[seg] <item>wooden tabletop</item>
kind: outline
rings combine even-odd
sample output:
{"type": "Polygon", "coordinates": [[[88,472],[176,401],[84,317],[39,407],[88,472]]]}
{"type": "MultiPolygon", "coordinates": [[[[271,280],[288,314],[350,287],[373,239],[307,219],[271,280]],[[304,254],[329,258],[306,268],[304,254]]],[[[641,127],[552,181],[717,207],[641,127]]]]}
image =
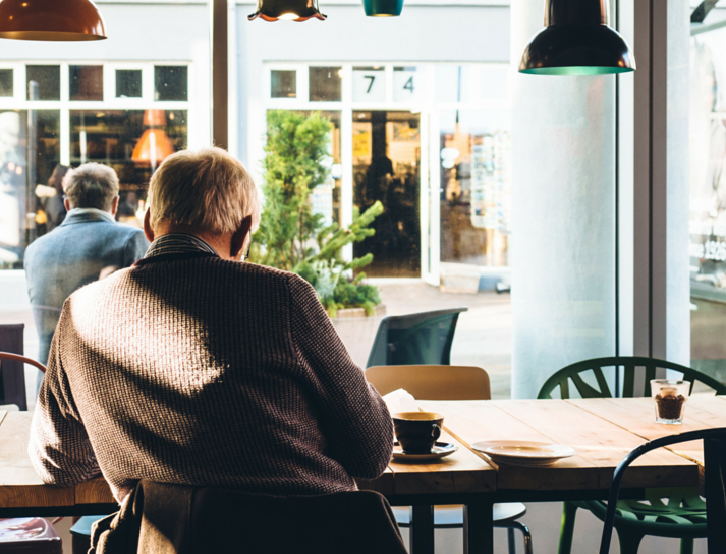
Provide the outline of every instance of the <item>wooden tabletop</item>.
{"type": "MultiPolygon", "coordinates": [[[[390,497],[397,495],[475,493],[494,493],[498,491],[578,491],[608,489],[615,466],[627,452],[650,439],[683,431],[722,426],[726,424],[726,397],[694,396],[688,400],[682,427],[655,424],[653,401],[648,399],[528,400],[438,402],[420,401],[420,407],[443,414],[445,431],[441,439],[460,446],[456,453],[429,464],[391,463],[385,474],[375,481],[359,482],[359,487],[376,490],[390,497]],[[579,453],[548,468],[527,468],[493,463],[483,454],[470,450],[469,446],[477,441],[502,439],[534,440],[570,445],[579,453]]],[[[83,504],[109,503],[113,501],[105,481],[99,478],[72,488],[62,489],[44,485],[31,466],[27,451],[32,414],[27,412],[0,412],[0,508],[62,507],[83,504]]],[[[625,476],[624,487],[695,486],[699,480],[699,466],[703,466],[703,452],[700,443],[689,443],[651,452],[637,461],[625,476]]]]}

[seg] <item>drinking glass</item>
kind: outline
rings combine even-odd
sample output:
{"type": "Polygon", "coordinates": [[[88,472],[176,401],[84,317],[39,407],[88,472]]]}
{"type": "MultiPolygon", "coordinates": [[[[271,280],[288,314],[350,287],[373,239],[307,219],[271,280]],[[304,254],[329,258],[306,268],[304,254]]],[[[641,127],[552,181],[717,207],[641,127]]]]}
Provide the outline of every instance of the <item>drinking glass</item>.
{"type": "Polygon", "coordinates": [[[682,424],[685,404],[689,394],[690,382],[671,379],[656,379],[651,381],[651,385],[652,395],[655,402],[656,422],[663,424],[682,424]]]}

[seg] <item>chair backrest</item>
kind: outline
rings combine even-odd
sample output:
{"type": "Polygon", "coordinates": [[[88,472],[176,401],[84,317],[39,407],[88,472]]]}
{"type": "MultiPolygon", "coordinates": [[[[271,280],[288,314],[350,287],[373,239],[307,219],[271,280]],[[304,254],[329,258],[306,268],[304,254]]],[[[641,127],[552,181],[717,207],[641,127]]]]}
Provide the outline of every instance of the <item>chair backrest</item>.
{"type": "Polygon", "coordinates": [[[215,489],[141,481],[125,500],[118,515],[98,521],[94,547],[100,543],[124,545],[119,551],[152,552],[240,552],[275,554],[303,553],[328,554],[370,554],[374,553],[407,554],[391,509],[384,496],[372,491],[349,491],[323,495],[279,497],[222,489],[215,489]]]}
{"type": "MultiPolygon", "coordinates": [[[[0,362],[0,404],[16,404],[21,411],[27,411],[24,369],[23,362],[15,359],[8,359],[0,362]]],[[[23,324],[12,324],[10,325],[0,325],[0,351],[23,356],[23,324]]]]}
{"type": "Polygon", "coordinates": [[[611,486],[601,543],[600,554],[608,554],[609,550],[621,483],[625,470],[635,459],[652,450],[674,444],[696,440],[704,440],[705,468],[705,490],[707,513],[708,554],[723,554],[726,550],[726,535],[723,531],[726,527],[726,453],[726,428],[714,428],[710,429],[687,432],[655,439],[638,447],[626,455],[615,470],[611,486]]]}
{"type": "Polygon", "coordinates": [[[490,379],[486,371],[482,368],[469,366],[421,365],[407,365],[403,366],[376,366],[366,369],[366,379],[383,395],[398,389],[403,388],[418,400],[487,400],[491,399],[490,379]]]}
{"type": "Polygon", "coordinates": [[[449,365],[450,361],[450,353],[459,314],[468,310],[467,306],[455,308],[397,316],[387,316],[381,320],[368,361],[367,367],[382,365],[435,364],[449,365]]]}
{"type": "Polygon", "coordinates": [[[657,369],[673,370],[681,374],[681,379],[690,382],[692,391],[695,384],[700,383],[712,389],[718,395],[726,394],[726,385],[714,378],[691,368],[667,361],[653,358],[620,356],[622,357],[608,357],[585,360],[569,365],[553,374],[541,387],[538,398],[545,399],[553,398],[553,392],[557,391],[562,399],[576,398],[575,392],[582,398],[611,398],[615,395],[611,392],[606,375],[614,375],[616,370],[622,370],[622,388],[620,396],[626,398],[633,398],[640,389],[645,397],[651,396],[650,380],[655,379],[657,369]]]}

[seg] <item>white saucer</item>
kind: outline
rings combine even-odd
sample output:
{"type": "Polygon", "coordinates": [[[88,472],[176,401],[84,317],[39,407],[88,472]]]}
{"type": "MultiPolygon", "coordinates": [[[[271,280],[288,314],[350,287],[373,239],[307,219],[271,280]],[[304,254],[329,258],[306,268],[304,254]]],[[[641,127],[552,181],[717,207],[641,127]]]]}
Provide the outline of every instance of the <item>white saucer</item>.
{"type": "Polygon", "coordinates": [[[544,467],[553,465],[559,460],[573,456],[578,453],[569,446],[532,441],[499,440],[501,441],[482,441],[472,444],[471,448],[487,455],[497,464],[501,463],[524,466],[544,467]]]}
{"type": "Polygon", "coordinates": [[[418,454],[407,454],[403,452],[398,442],[395,441],[392,456],[392,458],[397,461],[409,461],[413,462],[435,460],[451,455],[458,450],[458,446],[450,443],[440,442],[436,442],[430,453],[418,454]]]}

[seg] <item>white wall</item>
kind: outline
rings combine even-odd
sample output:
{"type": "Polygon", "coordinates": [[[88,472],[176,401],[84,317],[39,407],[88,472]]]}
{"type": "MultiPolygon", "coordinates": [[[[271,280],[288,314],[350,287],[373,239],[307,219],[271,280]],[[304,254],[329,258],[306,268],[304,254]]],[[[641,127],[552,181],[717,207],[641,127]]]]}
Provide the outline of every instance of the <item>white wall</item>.
{"type": "Polygon", "coordinates": [[[500,6],[405,6],[401,18],[376,18],[366,17],[361,6],[325,6],[320,10],[329,17],[326,21],[311,20],[301,23],[288,21],[266,22],[260,19],[250,22],[246,16],[255,11],[252,4],[237,5],[238,66],[239,150],[240,158],[254,174],[262,157],[262,137],[265,131],[265,111],[263,101],[263,62],[268,61],[381,61],[412,61],[508,62],[509,58],[509,8],[500,6]]]}

